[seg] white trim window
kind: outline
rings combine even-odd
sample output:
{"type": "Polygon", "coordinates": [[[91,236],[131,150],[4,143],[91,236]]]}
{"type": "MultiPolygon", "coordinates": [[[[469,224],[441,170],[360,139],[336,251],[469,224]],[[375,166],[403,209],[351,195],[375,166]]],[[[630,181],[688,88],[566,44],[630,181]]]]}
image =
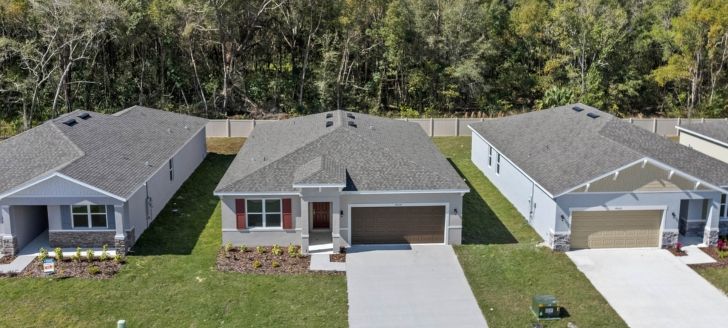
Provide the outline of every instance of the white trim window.
{"type": "Polygon", "coordinates": [[[71,205],[71,218],[72,228],[77,229],[100,228],[107,228],[108,226],[107,214],[105,205],[71,205]]]}
{"type": "Polygon", "coordinates": [[[500,174],[501,162],[501,155],[500,153],[496,153],[496,174],[500,174]]]}
{"type": "Polygon", "coordinates": [[[488,167],[492,167],[493,148],[493,147],[489,145],[488,154],[488,167]]]}
{"type": "Polygon", "coordinates": [[[728,217],[728,213],[726,213],[726,210],[728,206],[726,206],[727,200],[727,196],[726,194],[722,194],[721,196],[720,203],[720,213],[719,211],[720,217],[728,217]]]}
{"type": "Polygon", "coordinates": [[[174,165],[173,158],[170,158],[168,163],[169,171],[169,177],[170,181],[173,181],[174,179],[174,165]]]}
{"type": "Polygon", "coordinates": [[[282,205],[281,199],[246,199],[246,210],[247,228],[282,228],[282,205]]]}

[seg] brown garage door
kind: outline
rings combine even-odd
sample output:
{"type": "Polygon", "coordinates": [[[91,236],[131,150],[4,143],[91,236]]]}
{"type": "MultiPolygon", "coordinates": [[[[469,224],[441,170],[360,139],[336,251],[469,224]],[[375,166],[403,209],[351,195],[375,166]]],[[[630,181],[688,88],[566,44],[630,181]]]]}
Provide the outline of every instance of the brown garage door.
{"type": "Polygon", "coordinates": [[[638,211],[580,211],[572,213],[571,236],[571,249],[595,248],[616,248],[639,247],[658,247],[659,243],[662,214],[662,210],[642,210],[638,211]]]}
{"type": "Polygon", "coordinates": [[[444,235],[445,206],[402,206],[398,207],[352,207],[351,212],[352,232],[352,244],[412,243],[444,243],[444,235]]]}

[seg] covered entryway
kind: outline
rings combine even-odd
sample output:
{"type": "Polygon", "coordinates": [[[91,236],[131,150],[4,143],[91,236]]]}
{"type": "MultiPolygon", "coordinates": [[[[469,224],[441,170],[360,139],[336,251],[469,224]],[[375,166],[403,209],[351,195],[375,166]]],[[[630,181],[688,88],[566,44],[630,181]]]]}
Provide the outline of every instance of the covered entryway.
{"type": "Polygon", "coordinates": [[[17,244],[16,252],[24,248],[40,235],[48,229],[48,214],[46,206],[25,206],[15,205],[10,207],[10,229],[16,238],[17,244]]]}
{"type": "Polygon", "coordinates": [[[385,206],[383,207],[351,207],[351,230],[352,244],[388,244],[411,243],[444,243],[445,221],[446,206],[385,206]]]}
{"type": "Polygon", "coordinates": [[[658,247],[660,243],[660,230],[663,214],[663,210],[615,210],[613,211],[576,211],[572,213],[571,230],[571,249],[604,248],[658,247]]]}

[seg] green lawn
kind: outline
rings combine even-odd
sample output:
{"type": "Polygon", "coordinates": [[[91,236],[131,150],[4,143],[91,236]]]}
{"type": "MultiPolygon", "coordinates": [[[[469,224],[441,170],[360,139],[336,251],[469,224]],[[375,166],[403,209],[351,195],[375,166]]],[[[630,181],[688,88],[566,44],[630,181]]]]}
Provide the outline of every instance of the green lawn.
{"type": "Polygon", "coordinates": [[[697,272],[710,282],[715,286],[720,289],[725,293],[728,294],[728,268],[709,268],[699,268],[694,270],[697,272]]]}
{"type": "Polygon", "coordinates": [[[568,311],[570,317],[557,321],[545,322],[548,327],[565,327],[569,321],[580,327],[627,327],[622,320],[584,276],[564,254],[536,246],[541,240],[525,220],[470,161],[470,137],[444,137],[434,139],[435,143],[467,181],[472,191],[464,199],[463,245],[454,248],[477,300],[491,327],[529,327],[536,321],[529,309],[531,297],[536,294],[553,294],[568,311]]]}
{"type": "Polygon", "coordinates": [[[47,327],[57,326],[74,327],[112,327],[118,319],[126,319],[129,327],[240,327],[244,326],[311,327],[334,327],[347,325],[347,298],[345,277],[330,275],[272,276],[248,275],[218,272],[215,268],[215,256],[221,240],[220,206],[217,198],[212,196],[213,189],[234,157],[210,154],[196,172],[184,185],[136,245],[134,255],[128,257],[128,263],[115,278],[105,281],[73,279],[0,278],[0,326],[47,327]],[[171,208],[179,208],[179,213],[173,215],[171,208]]]}

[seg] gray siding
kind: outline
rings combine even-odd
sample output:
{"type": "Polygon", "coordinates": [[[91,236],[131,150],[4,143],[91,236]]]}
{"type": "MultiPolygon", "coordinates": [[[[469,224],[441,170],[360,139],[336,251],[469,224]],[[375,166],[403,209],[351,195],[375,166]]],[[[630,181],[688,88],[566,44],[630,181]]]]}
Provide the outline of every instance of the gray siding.
{"type": "Polygon", "coordinates": [[[722,161],[728,163],[728,147],[705,139],[680,130],[679,135],[679,143],[700,152],[717,159],[722,161]]]}
{"type": "Polygon", "coordinates": [[[472,161],[480,170],[513,205],[517,210],[529,223],[544,240],[548,240],[550,232],[554,231],[554,224],[556,217],[556,204],[550,196],[536,185],[533,181],[519,170],[505,155],[501,153],[500,174],[496,173],[497,157],[497,149],[493,149],[492,161],[490,166],[488,165],[489,149],[490,145],[480,136],[474,133],[472,138],[471,155],[472,161]],[[531,208],[535,203],[535,209],[531,208]]]}
{"type": "Polygon", "coordinates": [[[47,229],[48,225],[46,210],[45,206],[11,206],[10,209],[11,223],[13,234],[17,237],[18,249],[20,250],[29,243],[42,232],[47,229]]]}
{"type": "Polygon", "coordinates": [[[229,242],[235,245],[248,245],[246,246],[271,245],[275,244],[282,245],[287,245],[289,244],[300,245],[302,241],[301,234],[301,228],[304,222],[301,216],[301,200],[299,196],[291,195],[284,196],[276,195],[268,196],[238,196],[240,197],[227,196],[221,197],[222,235],[222,243],[224,244],[229,242]],[[293,230],[284,230],[280,229],[274,230],[237,230],[235,210],[235,199],[282,199],[290,198],[292,205],[293,230]]]}

